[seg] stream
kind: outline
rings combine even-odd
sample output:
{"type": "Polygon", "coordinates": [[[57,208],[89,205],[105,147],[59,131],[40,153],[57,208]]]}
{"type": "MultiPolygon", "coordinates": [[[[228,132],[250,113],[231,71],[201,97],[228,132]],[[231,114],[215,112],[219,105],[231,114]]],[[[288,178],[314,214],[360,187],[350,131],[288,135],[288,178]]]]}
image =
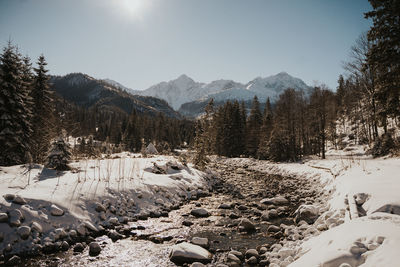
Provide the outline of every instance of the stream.
{"type": "Polygon", "coordinates": [[[276,175],[271,175],[258,171],[243,163],[220,159],[217,163],[209,163],[209,168],[218,174],[219,177],[211,193],[207,196],[192,200],[182,205],[179,209],[171,211],[167,217],[151,218],[134,222],[129,222],[129,226],[125,226],[127,237],[114,242],[108,236],[102,236],[95,238],[102,248],[101,254],[95,257],[89,256],[88,247],[81,253],[74,253],[71,249],[65,252],[25,260],[23,266],[145,266],[177,266],[169,260],[169,254],[173,245],[183,241],[189,241],[194,237],[206,237],[209,241],[209,250],[214,256],[211,264],[226,263],[227,254],[232,249],[245,253],[247,249],[264,247],[269,249],[271,245],[277,243],[285,237],[282,231],[274,232],[269,232],[268,227],[272,225],[278,226],[282,224],[290,225],[294,223],[293,214],[299,205],[316,198],[318,193],[309,186],[309,181],[276,175]],[[261,204],[260,200],[277,196],[278,195],[284,196],[289,201],[286,205],[280,206],[261,204]],[[243,231],[238,226],[241,218],[250,219],[254,224],[256,230],[250,233],[243,231]],[[190,214],[191,210],[202,207],[208,211],[210,216],[203,218],[197,218],[190,214]],[[262,215],[264,211],[273,209],[277,211],[277,216],[264,221],[262,215]]]}

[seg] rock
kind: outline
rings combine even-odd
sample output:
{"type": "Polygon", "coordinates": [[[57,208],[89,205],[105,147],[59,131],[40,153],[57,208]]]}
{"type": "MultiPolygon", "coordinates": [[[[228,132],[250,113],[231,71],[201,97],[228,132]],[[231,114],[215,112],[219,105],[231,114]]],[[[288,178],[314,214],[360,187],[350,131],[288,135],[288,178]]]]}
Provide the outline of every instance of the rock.
{"type": "Polygon", "coordinates": [[[209,242],[207,238],[195,237],[193,237],[191,241],[191,243],[202,247],[207,249],[209,246],[209,242]]]}
{"type": "Polygon", "coordinates": [[[235,250],[231,250],[229,253],[234,255],[241,260],[243,260],[244,256],[243,255],[240,251],[235,250]]]}
{"type": "Polygon", "coordinates": [[[240,216],[234,213],[231,213],[229,216],[229,218],[234,219],[236,219],[240,217],[240,216]]]}
{"type": "Polygon", "coordinates": [[[63,251],[67,251],[69,248],[70,247],[67,241],[62,241],[61,246],[61,250],[63,251]]]}
{"type": "Polygon", "coordinates": [[[358,193],[353,196],[357,205],[361,206],[365,203],[369,196],[367,195],[369,194],[362,193],[358,193]]]}
{"type": "Polygon", "coordinates": [[[253,256],[246,260],[246,263],[250,265],[256,265],[258,261],[256,257],[254,256],[253,256]]]}
{"type": "Polygon", "coordinates": [[[305,221],[309,224],[313,224],[317,219],[319,215],[319,208],[313,205],[300,205],[296,211],[295,212],[295,222],[297,223],[303,220],[305,221]]]}
{"type": "Polygon", "coordinates": [[[217,208],[222,209],[230,209],[233,207],[229,204],[224,203],[222,204],[217,208]]]}
{"type": "Polygon", "coordinates": [[[7,201],[11,201],[14,200],[15,196],[14,194],[7,194],[2,197],[7,201]]]}
{"type": "Polygon", "coordinates": [[[261,200],[260,203],[263,204],[270,205],[268,204],[279,205],[285,205],[289,203],[289,202],[285,197],[281,196],[276,196],[278,197],[270,198],[266,198],[261,200]]]}
{"type": "Polygon", "coordinates": [[[0,213],[0,223],[4,223],[8,222],[8,217],[7,213],[0,213]]]}
{"type": "Polygon", "coordinates": [[[187,242],[182,242],[184,243],[180,243],[173,246],[169,257],[171,261],[177,264],[191,263],[196,262],[207,263],[211,262],[212,258],[212,254],[208,251],[205,249],[201,247],[187,242]]]}
{"type": "Polygon", "coordinates": [[[87,221],[85,221],[84,224],[87,229],[93,232],[98,232],[98,230],[91,222],[87,221]]]}
{"type": "Polygon", "coordinates": [[[41,233],[43,232],[43,228],[42,227],[39,223],[34,221],[34,222],[31,223],[31,230],[33,231],[37,231],[35,232],[41,233]]]}
{"type": "Polygon", "coordinates": [[[21,262],[21,258],[19,256],[15,255],[13,256],[7,261],[7,265],[10,266],[16,266],[20,264],[21,262]]]}
{"type": "Polygon", "coordinates": [[[84,223],[80,223],[82,224],[79,224],[76,230],[77,233],[82,236],[85,236],[87,231],[86,228],[86,227],[84,223]]]}
{"type": "Polygon", "coordinates": [[[185,219],[182,223],[182,225],[187,226],[189,226],[193,225],[193,222],[186,220],[185,219]]]}
{"type": "Polygon", "coordinates": [[[190,267],[205,267],[207,266],[199,262],[195,262],[191,264],[190,267]]]}
{"type": "Polygon", "coordinates": [[[2,232],[0,232],[0,243],[3,242],[4,238],[4,233],[2,232]]]}
{"type": "Polygon", "coordinates": [[[248,232],[255,231],[255,227],[253,223],[248,219],[246,218],[244,218],[240,221],[239,226],[240,227],[241,227],[246,231],[248,232]]]}
{"type": "Polygon", "coordinates": [[[18,209],[14,209],[9,212],[9,222],[10,226],[15,227],[17,227],[21,225],[21,221],[24,219],[22,214],[20,210],[18,209]]]}
{"type": "Polygon", "coordinates": [[[50,211],[51,215],[56,216],[62,216],[64,213],[64,211],[54,204],[52,204],[50,208],[50,211]]]}
{"type": "Polygon", "coordinates": [[[274,225],[270,225],[267,230],[267,232],[279,232],[280,231],[280,227],[274,225]]]}
{"type": "Polygon", "coordinates": [[[27,203],[25,199],[22,197],[18,195],[11,201],[16,204],[23,205],[27,203]]]}
{"type": "Polygon", "coordinates": [[[20,226],[17,230],[18,235],[23,239],[25,240],[26,239],[30,236],[31,230],[32,229],[28,226],[20,226]]]}
{"type": "Polygon", "coordinates": [[[247,258],[254,257],[258,258],[259,256],[259,254],[256,249],[248,249],[245,254],[246,259],[247,258]]]}
{"type": "Polygon", "coordinates": [[[48,241],[44,243],[42,250],[44,253],[49,254],[56,252],[56,247],[54,243],[48,241]]]}
{"type": "Polygon", "coordinates": [[[374,250],[379,246],[376,244],[368,244],[367,249],[370,250],[374,250]]]}
{"type": "Polygon", "coordinates": [[[293,256],[295,253],[296,252],[292,249],[287,248],[283,248],[279,250],[278,254],[280,257],[280,258],[284,259],[290,256],[293,256]]]}
{"type": "Polygon", "coordinates": [[[84,249],[84,247],[82,243],[76,243],[73,249],[74,252],[82,252],[84,249]]]}
{"type": "Polygon", "coordinates": [[[194,209],[191,211],[191,215],[195,216],[196,217],[208,217],[210,215],[208,211],[202,208],[197,208],[199,209],[194,209]]]}
{"type": "Polygon", "coordinates": [[[63,228],[58,228],[54,230],[55,235],[55,239],[56,241],[64,238],[67,237],[67,234],[63,228]]]}
{"type": "Polygon", "coordinates": [[[100,245],[96,242],[91,242],[89,245],[89,255],[92,256],[96,256],[100,254],[101,250],[101,249],[100,245]]]}
{"type": "Polygon", "coordinates": [[[96,202],[95,205],[95,210],[98,212],[105,212],[106,210],[105,206],[98,202],[96,202]]]}
{"type": "Polygon", "coordinates": [[[73,229],[71,230],[70,230],[68,234],[69,234],[69,237],[73,240],[77,238],[77,231],[73,229]]]}
{"type": "Polygon", "coordinates": [[[241,205],[237,207],[238,209],[244,211],[242,210],[247,210],[248,208],[248,207],[244,205],[241,205]]]}
{"type": "Polygon", "coordinates": [[[119,224],[119,221],[117,217],[113,217],[109,218],[107,222],[108,222],[109,225],[114,225],[114,226],[119,224]]]}
{"type": "Polygon", "coordinates": [[[108,234],[109,238],[111,238],[114,243],[116,241],[123,238],[123,235],[122,235],[116,231],[115,230],[111,230],[108,234]]]}
{"type": "Polygon", "coordinates": [[[367,250],[366,248],[362,248],[356,245],[353,245],[350,249],[350,253],[354,254],[355,255],[361,255],[361,254],[366,252],[367,250]]]}
{"type": "Polygon", "coordinates": [[[228,253],[227,260],[229,262],[233,262],[239,264],[241,263],[241,260],[235,255],[231,253],[228,253]]]}

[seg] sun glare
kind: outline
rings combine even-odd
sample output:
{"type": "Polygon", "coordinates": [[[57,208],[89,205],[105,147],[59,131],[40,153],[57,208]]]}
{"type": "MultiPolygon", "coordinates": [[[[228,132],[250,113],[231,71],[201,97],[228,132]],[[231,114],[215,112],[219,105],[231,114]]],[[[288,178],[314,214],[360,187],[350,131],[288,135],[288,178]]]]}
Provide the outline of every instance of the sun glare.
{"type": "Polygon", "coordinates": [[[138,19],[142,18],[145,12],[148,7],[150,1],[148,0],[118,0],[119,6],[120,10],[121,8],[121,13],[131,19],[138,19]]]}

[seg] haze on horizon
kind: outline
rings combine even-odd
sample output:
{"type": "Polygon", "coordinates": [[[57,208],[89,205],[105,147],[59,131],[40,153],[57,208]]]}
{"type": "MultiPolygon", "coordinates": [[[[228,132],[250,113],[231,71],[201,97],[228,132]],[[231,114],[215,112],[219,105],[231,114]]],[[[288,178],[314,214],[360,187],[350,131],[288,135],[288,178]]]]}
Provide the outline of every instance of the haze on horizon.
{"type": "Polygon", "coordinates": [[[3,47],[9,39],[19,46],[22,53],[31,55],[33,62],[42,52],[46,57],[51,74],[62,75],[73,72],[82,72],[98,78],[109,78],[133,89],[145,89],[158,82],[174,79],[183,73],[200,82],[208,82],[219,79],[230,79],[245,83],[258,76],[266,77],[284,71],[303,80],[311,86],[316,79],[335,90],[339,74],[343,73],[342,62],[347,59],[350,48],[360,34],[368,30],[371,23],[362,14],[371,9],[367,0],[338,1],[310,0],[305,1],[283,0],[260,1],[220,0],[167,0],[73,0],[69,1],[53,0],[0,0],[0,42],[3,47]]]}

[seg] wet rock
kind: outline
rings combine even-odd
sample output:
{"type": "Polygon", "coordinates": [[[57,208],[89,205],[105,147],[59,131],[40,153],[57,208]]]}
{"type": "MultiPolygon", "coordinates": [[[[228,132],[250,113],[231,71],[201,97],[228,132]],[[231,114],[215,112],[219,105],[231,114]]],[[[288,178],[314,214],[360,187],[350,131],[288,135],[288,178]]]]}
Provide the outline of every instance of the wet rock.
{"type": "Polygon", "coordinates": [[[85,221],[84,224],[86,228],[87,229],[93,232],[98,232],[98,230],[91,222],[87,221],[85,221]]]}
{"type": "Polygon", "coordinates": [[[193,237],[191,241],[191,243],[202,247],[207,249],[209,246],[209,242],[207,238],[195,237],[193,237]]]}
{"type": "Polygon", "coordinates": [[[319,214],[319,208],[313,205],[300,205],[296,211],[295,212],[295,222],[297,223],[303,220],[309,224],[313,224],[318,218],[319,214]]]}
{"type": "Polygon", "coordinates": [[[281,196],[276,196],[278,197],[270,198],[266,198],[261,200],[260,203],[263,204],[267,205],[271,204],[276,205],[285,205],[289,203],[289,202],[285,197],[281,196]]]}
{"type": "Polygon", "coordinates": [[[108,222],[109,225],[114,225],[114,226],[119,224],[119,221],[117,217],[113,217],[109,218],[107,222],[108,222]]]}
{"type": "Polygon", "coordinates": [[[123,235],[122,235],[116,231],[115,230],[111,230],[108,234],[109,238],[111,238],[114,243],[116,241],[123,238],[123,235]]]}
{"type": "Polygon", "coordinates": [[[52,204],[50,208],[50,211],[51,215],[56,216],[62,216],[64,213],[64,211],[60,208],[54,204],[52,204]]]}
{"type": "Polygon", "coordinates": [[[21,258],[19,256],[15,255],[13,256],[7,261],[7,265],[10,266],[16,266],[20,264],[21,262],[21,258]]]}
{"type": "Polygon", "coordinates": [[[244,205],[241,205],[237,207],[238,209],[243,211],[248,209],[248,207],[244,205]]]}
{"type": "Polygon", "coordinates": [[[229,253],[234,255],[241,260],[245,259],[244,258],[243,254],[239,251],[235,250],[231,250],[229,253]]]}
{"type": "Polygon", "coordinates": [[[89,245],[89,255],[92,256],[96,256],[100,254],[101,250],[101,249],[100,245],[96,242],[91,242],[89,245]]]}
{"type": "Polygon", "coordinates": [[[197,208],[199,209],[194,209],[191,211],[191,215],[195,216],[196,217],[208,217],[210,215],[208,211],[202,208],[197,208]]]}
{"type": "Polygon", "coordinates": [[[31,232],[31,228],[28,226],[22,226],[17,229],[17,231],[18,235],[22,238],[20,239],[24,239],[24,240],[28,238],[29,237],[31,232]]]}
{"type": "Polygon", "coordinates": [[[241,260],[235,255],[231,253],[228,253],[227,257],[227,261],[228,263],[232,263],[232,262],[237,264],[241,264],[241,260]]]}
{"type": "Polygon", "coordinates": [[[80,223],[82,224],[79,224],[76,230],[77,233],[82,236],[85,236],[87,231],[86,232],[86,228],[84,224],[85,223],[80,223]]]}
{"type": "Polygon", "coordinates": [[[9,216],[10,217],[9,222],[10,226],[15,227],[17,227],[21,225],[21,221],[23,220],[23,216],[20,210],[19,209],[15,209],[10,211],[9,216]]]}
{"type": "Polygon", "coordinates": [[[8,222],[8,217],[7,213],[0,213],[0,223],[4,223],[8,222]]]}
{"type": "Polygon", "coordinates": [[[211,262],[212,258],[212,254],[210,252],[203,248],[199,246],[185,242],[181,243],[180,243],[173,246],[170,255],[170,260],[175,263],[178,264],[191,263],[196,262],[207,263],[211,262]]]}
{"type": "Polygon", "coordinates": [[[239,227],[248,232],[256,231],[255,226],[249,219],[245,218],[244,218],[240,221],[239,226],[239,227]]]}
{"type": "Polygon", "coordinates": [[[54,230],[55,236],[54,235],[55,239],[55,240],[59,240],[64,238],[67,237],[67,234],[63,228],[58,228],[54,230]]]}
{"type": "Polygon", "coordinates": [[[42,233],[43,229],[41,225],[42,224],[38,224],[40,223],[34,221],[34,222],[31,223],[31,230],[39,233],[42,233]]]}
{"type": "Polygon", "coordinates": [[[105,206],[98,202],[96,202],[95,205],[95,210],[98,212],[105,212],[106,210],[105,206]]]}
{"type": "Polygon", "coordinates": [[[27,201],[22,197],[18,195],[11,201],[16,204],[23,205],[27,203],[27,201]]]}
{"type": "Polygon", "coordinates": [[[73,249],[74,252],[82,252],[84,249],[84,247],[82,243],[76,243],[73,249]]]}
{"type": "Polygon", "coordinates": [[[57,251],[57,249],[56,245],[52,242],[47,241],[47,242],[44,243],[42,250],[44,253],[49,254],[53,253],[57,251]]]}

